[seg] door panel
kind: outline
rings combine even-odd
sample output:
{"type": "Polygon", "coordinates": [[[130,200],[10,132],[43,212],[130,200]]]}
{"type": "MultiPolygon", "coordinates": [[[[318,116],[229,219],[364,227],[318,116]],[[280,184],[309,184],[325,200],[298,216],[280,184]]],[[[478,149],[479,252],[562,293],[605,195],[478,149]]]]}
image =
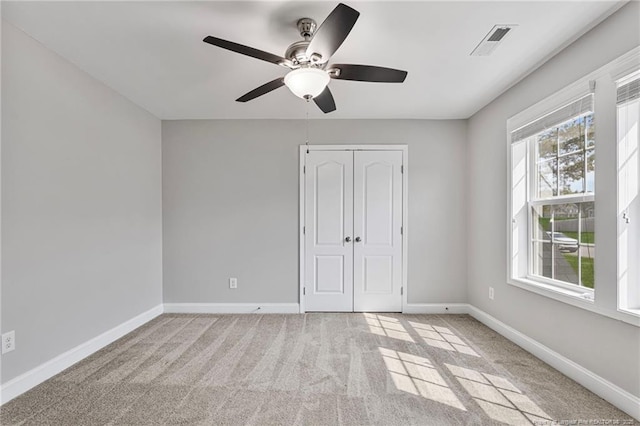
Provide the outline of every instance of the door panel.
{"type": "Polygon", "coordinates": [[[315,256],[315,270],[316,274],[314,282],[314,293],[333,293],[344,294],[344,256],[315,256]]]}
{"type": "Polygon", "coordinates": [[[366,245],[371,246],[377,245],[384,246],[388,246],[392,245],[393,226],[392,222],[393,216],[393,164],[386,162],[373,162],[363,167],[364,176],[361,182],[363,186],[358,188],[362,190],[364,198],[364,208],[362,212],[363,225],[364,227],[362,235],[363,241],[366,245]]]}
{"type": "Polygon", "coordinates": [[[393,260],[392,256],[366,256],[364,259],[364,292],[368,294],[392,294],[393,288],[393,260]]]}
{"type": "Polygon", "coordinates": [[[325,161],[315,166],[314,170],[315,188],[315,221],[316,225],[315,230],[315,243],[319,246],[330,246],[341,245],[344,237],[345,205],[345,164],[334,161],[325,161]]]}
{"type": "Polygon", "coordinates": [[[402,237],[401,233],[402,219],[402,151],[355,151],[354,156],[354,232],[353,255],[354,311],[398,312],[402,311],[402,237]],[[360,241],[354,238],[359,237],[360,241]]]}
{"type": "Polygon", "coordinates": [[[346,237],[352,237],[353,215],[353,153],[348,151],[312,151],[306,154],[305,193],[305,265],[306,311],[353,311],[353,251],[352,242],[347,242],[346,237]]]}

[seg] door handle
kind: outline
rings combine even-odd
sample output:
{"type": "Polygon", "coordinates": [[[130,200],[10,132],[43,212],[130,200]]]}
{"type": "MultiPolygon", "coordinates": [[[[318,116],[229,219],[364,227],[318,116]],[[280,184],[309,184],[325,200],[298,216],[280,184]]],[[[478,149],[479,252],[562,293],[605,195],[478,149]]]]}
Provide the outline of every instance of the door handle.
{"type": "Polygon", "coordinates": [[[351,242],[351,237],[347,236],[345,239],[346,242],[351,242]]]}
{"type": "Polygon", "coordinates": [[[355,242],[360,242],[361,240],[361,238],[360,237],[356,237],[355,240],[355,242]]]}

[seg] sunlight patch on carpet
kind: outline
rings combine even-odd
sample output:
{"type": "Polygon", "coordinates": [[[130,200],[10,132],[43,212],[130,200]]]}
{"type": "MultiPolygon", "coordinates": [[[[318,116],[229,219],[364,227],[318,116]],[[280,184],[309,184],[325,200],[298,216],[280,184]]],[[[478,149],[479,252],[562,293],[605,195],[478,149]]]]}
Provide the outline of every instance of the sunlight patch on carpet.
{"type": "Polygon", "coordinates": [[[398,390],[422,397],[427,399],[466,411],[464,406],[449,387],[444,379],[427,358],[421,357],[390,349],[380,347],[379,349],[392,380],[395,386],[398,390]]]}
{"type": "Polygon", "coordinates": [[[474,370],[445,363],[450,372],[454,375],[462,386],[473,398],[487,415],[494,420],[514,426],[531,423],[529,419],[542,419],[551,420],[547,414],[506,378],[474,370]]]}
{"type": "Polygon", "coordinates": [[[373,334],[394,338],[410,342],[414,342],[413,338],[412,338],[398,319],[392,317],[369,313],[365,313],[364,316],[370,330],[373,334]]]}
{"type": "Polygon", "coordinates": [[[477,357],[480,357],[471,347],[458,336],[446,327],[437,326],[409,321],[410,326],[419,334],[428,345],[445,350],[458,352],[477,357]]]}

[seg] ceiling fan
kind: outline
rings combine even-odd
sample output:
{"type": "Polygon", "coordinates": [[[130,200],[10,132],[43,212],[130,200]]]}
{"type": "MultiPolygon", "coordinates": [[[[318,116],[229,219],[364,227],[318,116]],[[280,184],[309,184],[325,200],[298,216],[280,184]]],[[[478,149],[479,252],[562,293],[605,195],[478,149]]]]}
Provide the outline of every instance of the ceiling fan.
{"type": "Polygon", "coordinates": [[[330,58],[342,44],[358,19],[360,13],[347,5],[339,3],[319,27],[313,19],[303,18],[296,23],[303,40],[292,43],[287,49],[283,57],[233,42],[210,36],[204,37],[204,42],[235,52],[282,66],[291,70],[284,76],[273,80],[245,94],[235,101],[246,102],[268,93],[285,85],[297,96],[307,100],[313,99],[317,106],[325,113],[333,112],[336,108],[332,93],[327,85],[331,79],[373,82],[400,83],[404,81],[407,75],[407,71],[368,65],[342,64],[327,64],[330,58]]]}

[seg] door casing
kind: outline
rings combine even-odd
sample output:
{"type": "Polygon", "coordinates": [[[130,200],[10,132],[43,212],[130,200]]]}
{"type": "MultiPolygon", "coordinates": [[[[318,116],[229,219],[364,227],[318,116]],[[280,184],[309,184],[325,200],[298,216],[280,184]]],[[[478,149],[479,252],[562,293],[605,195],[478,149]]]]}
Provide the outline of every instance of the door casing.
{"type": "Polygon", "coordinates": [[[407,296],[408,290],[407,285],[408,229],[408,146],[400,144],[398,145],[300,145],[299,150],[299,305],[300,313],[306,312],[304,301],[305,273],[305,237],[304,233],[305,221],[305,175],[304,171],[305,163],[305,157],[307,150],[314,151],[402,151],[403,166],[402,181],[402,225],[403,229],[402,248],[402,311],[404,312],[407,302],[407,296]]]}

